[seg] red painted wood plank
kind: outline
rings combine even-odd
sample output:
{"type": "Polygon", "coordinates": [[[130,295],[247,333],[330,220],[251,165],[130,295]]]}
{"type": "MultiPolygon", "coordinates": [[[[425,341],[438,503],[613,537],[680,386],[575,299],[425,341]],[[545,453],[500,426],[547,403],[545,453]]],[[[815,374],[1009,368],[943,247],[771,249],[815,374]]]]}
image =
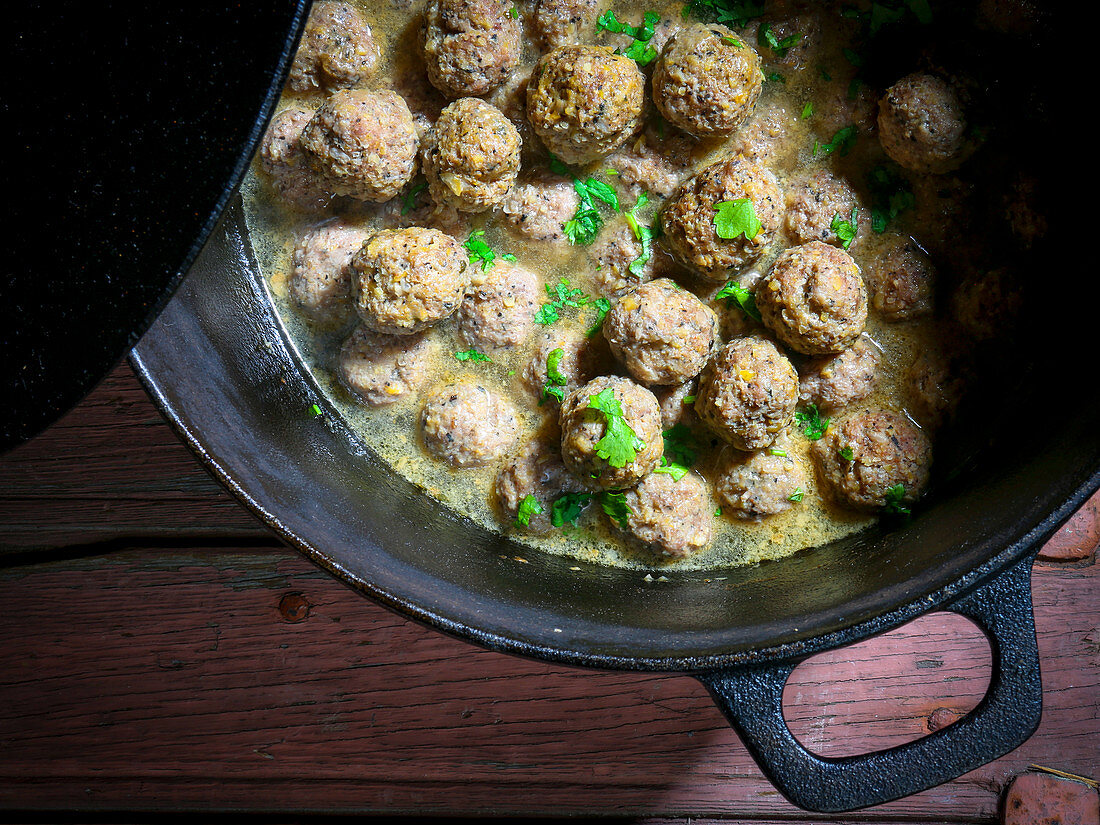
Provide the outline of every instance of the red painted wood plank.
{"type": "MultiPolygon", "coordinates": [[[[211,554],[206,550],[154,558],[140,551],[8,570],[0,579],[0,602],[7,608],[0,635],[0,805],[154,809],[177,808],[454,814],[625,814],[651,816],[789,817],[797,814],[762,777],[698,684],[686,677],[590,672],[525,661],[477,649],[405,621],[373,605],[289,552],[211,554]],[[297,609],[287,594],[302,594],[309,610],[297,609]]],[[[791,722],[821,752],[871,749],[921,730],[934,707],[966,708],[980,693],[985,642],[959,629],[955,617],[934,616],[857,648],[826,654],[798,669],[789,688],[791,722]]],[[[1008,779],[1034,762],[1092,777],[1098,775],[1100,660],[1096,643],[1096,567],[1046,567],[1033,575],[1047,705],[1040,731],[1020,750],[951,784],[871,811],[852,820],[996,821],[998,793],[1008,779]]]]}

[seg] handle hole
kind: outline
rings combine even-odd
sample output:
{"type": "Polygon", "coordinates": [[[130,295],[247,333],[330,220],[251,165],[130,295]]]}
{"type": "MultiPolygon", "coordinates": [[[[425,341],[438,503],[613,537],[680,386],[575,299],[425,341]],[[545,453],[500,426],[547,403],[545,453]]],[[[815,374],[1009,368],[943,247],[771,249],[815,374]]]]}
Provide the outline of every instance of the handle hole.
{"type": "Polygon", "coordinates": [[[792,673],[783,692],[784,717],[793,735],[810,751],[826,757],[852,756],[880,750],[919,739],[935,729],[946,726],[977,706],[989,688],[991,673],[991,650],[986,636],[976,624],[957,614],[941,612],[925,615],[889,633],[850,646],[822,653],[800,664],[792,673]]]}

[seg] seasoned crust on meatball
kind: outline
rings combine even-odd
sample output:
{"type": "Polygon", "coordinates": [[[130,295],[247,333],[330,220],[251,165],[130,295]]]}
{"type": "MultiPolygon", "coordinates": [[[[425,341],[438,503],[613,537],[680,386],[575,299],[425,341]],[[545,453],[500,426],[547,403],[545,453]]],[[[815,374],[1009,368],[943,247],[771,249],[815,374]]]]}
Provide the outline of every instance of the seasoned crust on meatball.
{"type": "Polygon", "coordinates": [[[600,376],[567,395],[559,409],[559,421],[562,433],[562,454],[566,467],[583,479],[591,479],[596,486],[606,489],[619,489],[632,486],[656,467],[663,453],[660,409],[657,400],[650,391],[625,378],[613,376],[600,376]],[[612,466],[609,459],[599,457],[597,445],[607,432],[608,420],[604,411],[590,407],[591,398],[608,388],[621,407],[623,421],[645,445],[636,451],[635,459],[620,467],[612,466]]]}
{"type": "Polygon", "coordinates": [[[448,105],[425,137],[421,149],[422,167],[432,195],[436,202],[449,204],[462,211],[475,212],[482,211],[501,201],[515,182],[520,166],[520,136],[514,125],[496,107],[476,98],[463,98],[448,105]]]}
{"type": "Polygon", "coordinates": [[[321,106],[303,130],[301,144],[306,160],[323,178],[331,191],[365,201],[382,202],[395,196],[412,178],[416,169],[418,138],[411,114],[403,99],[391,91],[345,90],[334,93],[321,106]]]}
{"type": "Polygon", "coordinates": [[[738,449],[749,451],[761,449],[771,444],[791,420],[798,400],[798,377],[793,366],[769,340],[753,336],[733,340],[720,350],[702,372],[694,408],[696,415],[718,435],[738,449]]]}
{"type": "Polygon", "coordinates": [[[602,157],[620,145],[640,128],[644,94],[644,77],[633,60],[613,53],[610,48],[580,45],[572,45],[559,48],[543,56],[536,65],[528,84],[527,113],[531,126],[547,148],[568,164],[583,164],[602,157]]]}
{"type": "Polygon", "coordinates": [[[427,377],[430,358],[437,343],[424,332],[411,335],[393,336],[375,332],[359,325],[344,342],[337,358],[337,373],[343,386],[369,406],[376,407],[392,404],[408,393],[417,390],[427,377]]]}
{"type": "Polygon", "coordinates": [[[472,276],[465,250],[458,242],[438,230],[418,227],[396,230],[381,230],[369,239],[351,260],[351,266],[357,311],[364,325],[376,331],[400,335],[416,332],[456,312],[472,276]]]}
{"type": "Polygon", "coordinates": [[[975,342],[985,342],[993,340],[1010,331],[1017,321],[1023,302],[1019,281],[1004,269],[971,274],[960,282],[951,297],[951,311],[954,318],[975,342]]]}
{"type": "Polygon", "coordinates": [[[728,135],[737,130],[751,115],[762,88],[762,76],[759,58],[753,48],[739,36],[723,25],[698,23],[680,31],[666,44],[654,70],[652,84],[654,104],[667,121],[689,133],[697,135],[728,135]]]}
{"type": "MultiPolygon", "coordinates": [[[[854,215],[859,229],[860,217],[859,200],[846,180],[835,176],[826,169],[818,168],[800,176],[787,190],[786,228],[793,242],[799,244],[815,240],[841,247],[842,242],[833,226],[835,218],[851,223],[854,215]]],[[[857,231],[855,241],[849,238],[849,243],[856,243],[864,233],[857,231]]]]}
{"type": "Polygon", "coordinates": [[[783,201],[775,174],[743,156],[737,155],[729,159],[710,165],[680,186],[665,206],[662,214],[663,234],[662,241],[680,262],[701,276],[714,281],[726,281],[731,269],[739,269],[755,260],[770,243],[781,221],[783,210],[783,201]],[[746,239],[743,234],[733,239],[719,238],[715,228],[716,203],[745,199],[751,201],[761,229],[752,239],[746,239]]]}
{"type": "Polygon", "coordinates": [[[293,206],[308,210],[322,210],[332,201],[333,195],[324,182],[309,166],[301,147],[301,134],[314,115],[313,111],[300,107],[292,106],[276,114],[271,121],[262,140],[260,150],[261,166],[269,177],[273,191],[279,199],[293,206]]]}
{"type": "Polygon", "coordinates": [[[481,96],[502,85],[519,62],[522,50],[520,21],[510,16],[511,0],[429,0],[420,37],[429,81],[448,97],[481,96]]]}
{"type": "Polygon", "coordinates": [[[924,348],[906,372],[905,378],[912,404],[912,409],[918,422],[927,429],[934,430],[951,420],[973,376],[973,369],[968,355],[961,350],[957,341],[950,345],[936,345],[924,348]]]}
{"type": "Polygon", "coordinates": [[[690,426],[695,422],[694,406],[696,391],[698,383],[695,379],[680,385],[656,387],[652,388],[660,406],[663,431],[667,431],[677,424],[682,423],[686,426],[690,426]]]}
{"type": "Polygon", "coordinates": [[[575,215],[579,199],[572,182],[558,176],[544,175],[516,184],[504,199],[500,206],[504,218],[515,231],[531,240],[549,242],[566,240],[563,225],[575,215]]]}
{"type": "Polygon", "coordinates": [[[879,103],[878,125],[880,142],[887,155],[904,168],[917,172],[945,173],[956,168],[966,159],[970,148],[966,137],[967,123],[964,109],[955,88],[939,77],[922,73],[914,73],[903,78],[888,89],[879,103]]]}
{"type": "Polygon", "coordinates": [[[716,483],[716,493],[733,515],[745,519],[755,519],[785,511],[804,496],[807,488],[806,478],[800,463],[791,454],[784,439],[780,439],[774,447],[745,454],[733,450],[716,483]]]}
{"type": "Polygon", "coordinates": [[[905,236],[896,236],[884,246],[881,252],[870,259],[864,272],[867,283],[871,291],[871,307],[886,321],[902,321],[930,314],[933,307],[935,269],[928,255],[915,241],[905,236]]]}
{"type": "Polygon", "coordinates": [[[525,532],[537,534],[548,534],[557,528],[551,523],[553,503],[564,494],[588,492],[591,488],[567,470],[563,463],[558,446],[534,441],[506,463],[497,476],[494,487],[495,500],[504,524],[525,532]],[[533,496],[541,508],[540,512],[532,513],[527,525],[517,524],[516,517],[521,504],[527,496],[533,496]]]}
{"type": "Polygon", "coordinates": [[[531,333],[539,303],[539,279],[533,272],[505,261],[497,261],[489,271],[484,282],[470,289],[460,305],[457,318],[459,334],[464,343],[488,354],[503,349],[510,349],[521,345],[531,333]]]}
{"type": "Polygon", "coordinates": [[[347,3],[336,0],[321,0],[312,7],[289,74],[288,86],[297,91],[310,91],[322,88],[345,88],[355,86],[368,79],[373,72],[378,56],[371,29],[357,9],[347,3]]]}
{"type": "Polygon", "coordinates": [[[352,257],[361,247],[368,235],[364,230],[337,220],[314,228],[303,236],[293,251],[291,272],[288,282],[289,297],[296,307],[313,322],[328,326],[341,324],[351,316],[351,274],[349,265],[352,257]]]}
{"type": "Polygon", "coordinates": [[[619,180],[636,189],[664,197],[670,195],[690,173],[700,151],[700,144],[693,138],[671,127],[661,129],[663,137],[651,123],[643,132],[608,155],[606,161],[609,168],[617,171],[619,180]]]}
{"type": "Polygon", "coordinates": [[[537,0],[534,11],[533,26],[536,38],[541,48],[549,50],[581,41],[591,32],[595,30],[596,20],[603,0],[537,0]]]}
{"type": "Polygon", "coordinates": [[[612,351],[635,380],[644,385],[660,385],[681,384],[695,377],[705,366],[719,340],[719,324],[715,313],[694,295],[668,279],[660,279],[642,285],[622,295],[612,305],[603,323],[603,333],[612,351]]]}
{"type": "Polygon", "coordinates": [[[881,359],[878,348],[862,335],[850,347],[839,354],[823,356],[809,361],[801,371],[800,394],[801,399],[815,404],[825,410],[835,410],[867,397],[872,391],[879,377],[881,359]]]}
{"type": "Polygon", "coordinates": [[[763,322],[786,345],[801,353],[815,355],[839,352],[851,345],[863,330],[867,315],[867,291],[858,266],[846,251],[818,241],[784,250],[775,261],[770,271],[755,289],[755,300],[763,322]]]}
{"type": "Polygon", "coordinates": [[[813,455],[826,490],[840,504],[858,509],[873,510],[885,506],[890,500],[911,503],[922,495],[928,483],[931,460],[931,445],[922,431],[904,416],[883,409],[874,409],[837,421],[813,447],[813,455]],[[904,492],[900,498],[889,493],[898,485],[902,485],[904,492]]]}
{"type": "Polygon", "coordinates": [[[705,548],[713,538],[713,507],[705,481],[695,473],[689,473],[677,480],[665,473],[649,473],[638,485],[623,493],[628,512],[624,525],[613,519],[612,523],[634,543],[652,552],[671,558],[684,558],[705,548]]]}
{"type": "Polygon", "coordinates": [[[456,468],[464,468],[488,465],[501,457],[515,444],[519,435],[519,426],[513,406],[504,398],[470,378],[436,387],[426,400],[420,416],[420,434],[424,446],[430,454],[456,468]]]}

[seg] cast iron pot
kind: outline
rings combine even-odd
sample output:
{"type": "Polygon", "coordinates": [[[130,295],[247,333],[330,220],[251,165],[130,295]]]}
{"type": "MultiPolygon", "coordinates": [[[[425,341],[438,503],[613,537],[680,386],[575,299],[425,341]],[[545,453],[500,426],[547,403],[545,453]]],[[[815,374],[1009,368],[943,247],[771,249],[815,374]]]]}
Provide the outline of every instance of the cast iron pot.
{"type": "MultiPolygon", "coordinates": [[[[949,780],[1017,748],[1034,731],[1041,714],[1041,685],[1028,577],[1034,551],[1100,484],[1100,440],[1087,397],[1069,411],[1016,395],[1013,402],[1030,411],[1027,439],[993,421],[970,433],[956,468],[908,523],[882,527],[780,561],[721,572],[726,580],[706,582],[713,574],[669,572],[666,581],[645,581],[638,572],[602,567],[532,552],[472,524],[419,492],[375,457],[342,422],[296,354],[258,272],[238,202],[231,205],[181,289],[131,355],[133,365],[155,401],[207,467],[285,540],[350,585],[399,613],[492,649],[571,665],[691,674],[704,683],[771,781],[795,805],[832,813],[889,801],[949,780]],[[782,716],[781,693],[788,675],[807,656],[884,632],[933,609],[954,611],[973,619],[989,635],[993,653],[991,686],[979,706],[955,724],[901,747],[861,756],[827,759],[808,752],[790,733],[782,716]],[[306,411],[315,403],[325,412],[315,419],[306,411]]],[[[1060,379],[1048,371],[1041,380],[1023,381],[1038,394],[1060,379]]]]}

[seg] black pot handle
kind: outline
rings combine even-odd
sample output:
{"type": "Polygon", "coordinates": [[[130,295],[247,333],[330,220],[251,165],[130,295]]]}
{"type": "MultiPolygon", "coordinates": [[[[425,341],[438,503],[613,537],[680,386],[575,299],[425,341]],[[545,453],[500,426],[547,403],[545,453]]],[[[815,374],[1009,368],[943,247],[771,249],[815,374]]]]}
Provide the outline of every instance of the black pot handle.
{"type": "Polygon", "coordinates": [[[793,737],[783,718],[782,690],[798,661],[697,674],[770,781],[794,804],[816,812],[843,812],[891,801],[949,781],[1015,749],[1033,733],[1041,717],[1042,691],[1030,587],[1030,556],[945,608],[974,620],[990,639],[993,663],[990,688],[980,704],[963,718],[916,741],[885,750],[852,757],[826,758],[811,753],[793,737]]]}

